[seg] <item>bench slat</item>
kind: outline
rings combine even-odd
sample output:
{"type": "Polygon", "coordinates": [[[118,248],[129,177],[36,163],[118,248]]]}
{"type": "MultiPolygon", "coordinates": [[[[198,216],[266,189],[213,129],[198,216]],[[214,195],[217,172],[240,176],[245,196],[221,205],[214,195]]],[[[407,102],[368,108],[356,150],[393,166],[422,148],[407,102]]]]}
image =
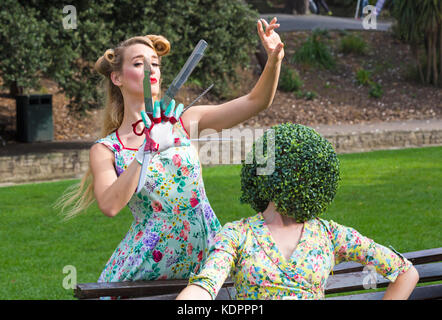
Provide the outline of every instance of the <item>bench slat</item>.
{"type": "MultiPolygon", "coordinates": [[[[438,299],[442,298],[442,284],[437,284],[431,285],[426,286],[416,287],[413,291],[408,300],[423,300],[438,299]]],[[[385,294],[385,290],[380,292],[375,292],[359,294],[340,296],[333,297],[327,298],[326,296],[326,300],[381,300],[385,294]]]]}
{"type": "MultiPolygon", "coordinates": [[[[442,246],[441,248],[437,248],[417,251],[405,253],[403,255],[415,265],[442,261],[442,246]]],[[[351,272],[362,271],[364,266],[356,262],[344,262],[344,263],[337,264],[333,270],[333,274],[347,273],[351,272]]]]}
{"type": "MultiPolygon", "coordinates": [[[[174,294],[160,295],[159,295],[144,297],[129,298],[128,300],[173,300],[177,297],[179,293],[172,293],[174,294]]],[[[221,288],[218,294],[215,299],[216,300],[233,300],[235,296],[234,288],[221,288]]]]}
{"type": "MultiPolygon", "coordinates": [[[[74,292],[74,296],[79,299],[89,299],[93,298],[111,296],[134,297],[147,296],[162,295],[180,292],[182,290],[188,285],[188,279],[175,279],[173,280],[163,280],[141,281],[106,282],[78,284],[74,292]]],[[[233,286],[233,282],[228,278],[223,285],[222,287],[233,286]]]]}
{"type": "MultiPolygon", "coordinates": [[[[325,294],[334,293],[345,292],[359,290],[364,290],[363,283],[364,278],[368,276],[368,273],[356,272],[351,273],[339,274],[331,276],[328,278],[325,294]]],[[[442,262],[434,263],[414,266],[418,272],[420,277],[419,282],[426,282],[442,280],[442,262]]],[[[376,274],[376,288],[385,287],[391,282],[380,275],[376,274]]]]}

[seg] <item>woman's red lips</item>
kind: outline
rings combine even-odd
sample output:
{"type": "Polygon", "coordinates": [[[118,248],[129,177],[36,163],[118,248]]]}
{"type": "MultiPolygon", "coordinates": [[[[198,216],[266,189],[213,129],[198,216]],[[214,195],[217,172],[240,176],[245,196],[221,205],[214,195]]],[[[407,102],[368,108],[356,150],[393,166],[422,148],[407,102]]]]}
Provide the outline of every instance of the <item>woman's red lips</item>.
{"type": "Polygon", "coordinates": [[[153,78],[150,78],[151,84],[153,84],[157,83],[157,79],[153,78]]]}

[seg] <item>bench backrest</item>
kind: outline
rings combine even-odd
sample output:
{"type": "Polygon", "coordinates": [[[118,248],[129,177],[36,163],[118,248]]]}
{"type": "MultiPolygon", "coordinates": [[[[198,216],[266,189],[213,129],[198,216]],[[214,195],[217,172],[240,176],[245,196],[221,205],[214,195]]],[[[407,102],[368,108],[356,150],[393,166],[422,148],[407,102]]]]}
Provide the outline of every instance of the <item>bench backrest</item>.
{"type": "MultiPolygon", "coordinates": [[[[123,299],[136,299],[165,300],[174,299],[182,289],[186,287],[188,282],[186,278],[182,280],[166,280],[96,283],[90,283],[78,284],[74,292],[75,297],[79,299],[95,299],[105,296],[117,296],[123,299]]],[[[357,295],[349,295],[341,297],[335,297],[327,298],[327,294],[349,292],[359,290],[364,290],[364,285],[367,274],[363,272],[363,265],[356,263],[349,262],[336,265],[327,282],[326,292],[326,299],[381,299],[384,292],[365,293],[357,295]]],[[[431,249],[405,253],[404,256],[411,261],[418,271],[420,276],[419,283],[442,280],[442,248],[431,249]]],[[[442,283],[429,286],[417,287],[409,299],[431,299],[442,298],[442,283]]],[[[232,279],[227,279],[224,284],[217,297],[217,300],[225,300],[234,299],[235,293],[232,279]]],[[[377,276],[375,286],[379,288],[388,286],[389,281],[380,276],[377,276]]]]}

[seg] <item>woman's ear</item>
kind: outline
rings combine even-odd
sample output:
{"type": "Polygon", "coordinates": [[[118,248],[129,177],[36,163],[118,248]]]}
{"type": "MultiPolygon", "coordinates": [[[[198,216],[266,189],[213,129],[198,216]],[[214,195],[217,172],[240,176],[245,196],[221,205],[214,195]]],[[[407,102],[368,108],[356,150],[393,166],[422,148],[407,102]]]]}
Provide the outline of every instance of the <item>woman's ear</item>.
{"type": "Polygon", "coordinates": [[[110,75],[110,78],[113,84],[117,86],[121,86],[120,75],[117,71],[112,71],[110,75]]]}

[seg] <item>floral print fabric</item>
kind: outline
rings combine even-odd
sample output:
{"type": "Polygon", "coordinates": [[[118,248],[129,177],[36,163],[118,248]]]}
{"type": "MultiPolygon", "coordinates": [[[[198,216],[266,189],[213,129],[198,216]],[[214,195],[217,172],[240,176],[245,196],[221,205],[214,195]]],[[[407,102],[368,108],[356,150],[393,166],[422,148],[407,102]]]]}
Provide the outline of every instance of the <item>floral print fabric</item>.
{"type": "Polygon", "coordinates": [[[331,221],[316,218],[305,222],[300,240],[289,260],[285,259],[273,240],[261,213],[251,217],[226,224],[216,238],[216,243],[212,249],[204,266],[198,275],[193,274],[189,280],[189,284],[199,285],[207,290],[214,299],[225,280],[230,274],[234,283],[238,299],[323,299],[324,295],[327,279],[334,266],[342,261],[355,261],[365,265],[372,265],[379,274],[393,282],[400,273],[409,269],[411,262],[387,248],[362,235],[352,228],[346,227],[331,221]]]}
{"type": "MultiPolygon", "coordinates": [[[[205,258],[216,234],[221,228],[220,224],[211,207],[205,193],[198,154],[193,146],[182,146],[170,148],[154,154],[147,171],[147,177],[145,185],[139,193],[135,193],[127,205],[135,218],[129,230],[110,258],[100,276],[98,282],[168,279],[184,279],[189,277],[192,272],[197,272],[205,258]]],[[[117,175],[121,175],[134,159],[137,149],[125,148],[121,142],[117,131],[96,142],[107,146],[115,155],[115,167],[117,175]]],[[[180,121],[173,126],[174,133],[182,139],[189,139],[180,121]]]]}

